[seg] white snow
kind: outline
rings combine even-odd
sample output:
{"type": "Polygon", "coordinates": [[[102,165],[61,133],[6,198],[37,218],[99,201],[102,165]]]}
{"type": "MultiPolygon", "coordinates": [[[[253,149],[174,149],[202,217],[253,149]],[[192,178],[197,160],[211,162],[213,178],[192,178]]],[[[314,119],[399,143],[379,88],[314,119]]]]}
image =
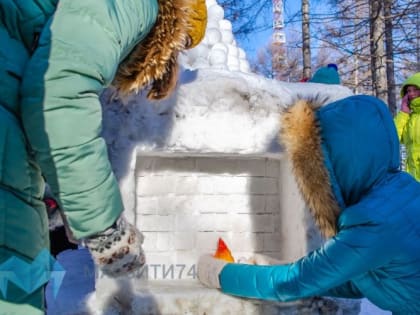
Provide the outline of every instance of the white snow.
{"type": "MultiPolygon", "coordinates": [[[[66,271],[63,283],[58,292],[57,297],[54,298],[52,291],[52,284],[48,285],[46,290],[47,306],[47,315],[73,315],[96,314],[94,310],[88,311],[86,304],[93,304],[95,285],[94,269],[92,261],[88,252],[86,249],[80,249],[78,250],[69,250],[59,254],[58,259],[60,263],[66,271]]],[[[360,315],[391,315],[391,313],[380,309],[372,304],[366,299],[362,299],[360,315]]],[[[111,310],[105,314],[122,314],[111,310]]],[[[140,305],[138,305],[137,310],[141,310],[140,305]]],[[[137,300],[136,303],[138,303],[142,300],[137,300]]],[[[171,314],[170,312],[163,314],[171,314]]],[[[218,296],[219,300],[222,297],[218,296]]],[[[145,312],[144,315],[149,313],[145,312]]]]}
{"type": "Polygon", "coordinates": [[[125,106],[121,106],[121,100],[114,100],[111,89],[103,94],[103,102],[107,103],[104,108],[104,136],[109,146],[111,159],[118,177],[123,177],[127,172],[127,162],[134,149],[143,154],[154,152],[169,153],[181,152],[239,154],[267,154],[279,152],[276,139],[278,131],[279,112],[299,96],[304,97],[321,97],[328,101],[333,101],[351,95],[350,90],[342,86],[330,86],[326,89],[324,85],[307,83],[288,83],[271,80],[249,73],[228,71],[208,67],[193,71],[187,70],[182,73],[180,84],[175,94],[167,100],[151,103],[146,100],[144,92],[124,99],[125,106]]]}
{"type": "MultiPolygon", "coordinates": [[[[130,96],[123,100],[116,99],[110,88],[102,96],[104,107],[104,129],[103,134],[109,147],[110,158],[115,172],[119,180],[126,209],[134,209],[133,178],[128,175],[133,173],[135,157],[139,152],[144,155],[174,155],[183,153],[230,155],[234,154],[266,156],[280,154],[276,139],[279,126],[278,117],[281,110],[299,97],[320,97],[327,101],[333,101],[351,94],[350,90],[342,86],[328,86],[310,83],[287,83],[270,80],[250,73],[244,50],[237,45],[232,33],[232,24],[224,18],[224,10],[213,0],[207,0],[209,20],[206,35],[202,43],[180,57],[180,63],[184,69],[181,74],[180,83],[174,95],[167,100],[155,103],[148,102],[145,97],[145,92],[130,96]]],[[[56,299],[52,296],[50,283],[47,288],[48,315],[83,314],[86,310],[85,299],[90,298],[89,305],[93,305],[95,282],[94,268],[88,252],[84,248],[76,251],[66,251],[59,255],[59,261],[67,272],[56,299]]],[[[364,300],[362,314],[390,314],[377,309],[368,302],[364,300]]]]}

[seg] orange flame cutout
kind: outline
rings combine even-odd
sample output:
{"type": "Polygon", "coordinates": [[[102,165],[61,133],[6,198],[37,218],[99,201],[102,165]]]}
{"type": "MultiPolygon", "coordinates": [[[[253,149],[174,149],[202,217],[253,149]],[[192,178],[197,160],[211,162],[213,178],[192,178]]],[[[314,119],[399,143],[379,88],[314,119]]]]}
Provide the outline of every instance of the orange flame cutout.
{"type": "Polygon", "coordinates": [[[219,238],[218,242],[218,246],[216,251],[213,257],[224,260],[228,262],[233,262],[235,261],[231,253],[231,252],[225,243],[222,239],[223,238],[219,238]]]}

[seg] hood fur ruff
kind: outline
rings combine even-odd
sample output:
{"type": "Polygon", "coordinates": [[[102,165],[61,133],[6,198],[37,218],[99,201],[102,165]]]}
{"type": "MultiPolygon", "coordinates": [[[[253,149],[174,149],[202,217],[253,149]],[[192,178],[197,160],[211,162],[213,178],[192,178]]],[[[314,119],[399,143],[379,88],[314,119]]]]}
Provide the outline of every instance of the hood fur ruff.
{"type": "Polygon", "coordinates": [[[156,23],[146,38],[137,45],[126,59],[120,66],[114,80],[113,84],[121,94],[126,94],[133,91],[137,91],[151,84],[151,88],[148,94],[148,98],[156,100],[165,98],[173,91],[177,83],[178,71],[178,67],[177,58],[180,51],[188,48],[191,44],[191,40],[188,34],[192,26],[188,22],[188,11],[192,0],[158,0],[159,8],[158,15],[156,23]]]}
{"type": "Polygon", "coordinates": [[[331,186],[329,174],[325,165],[321,145],[320,126],[315,113],[317,109],[320,105],[312,100],[299,100],[292,106],[286,109],[281,118],[279,140],[284,147],[287,154],[292,163],[293,172],[295,176],[298,186],[323,236],[328,237],[334,236],[337,232],[337,221],[340,211],[339,206],[334,196],[331,186]]]}

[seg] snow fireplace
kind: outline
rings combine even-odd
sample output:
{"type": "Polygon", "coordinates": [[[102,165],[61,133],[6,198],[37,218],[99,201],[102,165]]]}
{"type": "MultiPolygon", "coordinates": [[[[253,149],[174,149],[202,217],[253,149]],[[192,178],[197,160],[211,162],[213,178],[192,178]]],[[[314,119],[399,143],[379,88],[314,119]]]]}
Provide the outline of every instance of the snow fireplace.
{"type": "MultiPolygon", "coordinates": [[[[311,246],[318,242],[317,233],[300,197],[290,172],[288,163],[282,154],[250,155],[227,154],[171,153],[146,154],[138,152],[133,163],[131,184],[126,186],[131,190],[128,195],[134,196],[130,220],[134,221],[145,237],[144,248],[147,254],[147,266],[137,280],[128,280],[138,301],[137,307],[147,299],[145,314],[150,311],[154,314],[221,314],[227,309],[232,314],[276,314],[281,306],[270,303],[260,303],[224,296],[215,290],[210,290],[201,286],[196,278],[196,261],[201,254],[215,252],[218,238],[222,237],[231,249],[235,259],[247,258],[254,253],[263,253],[279,259],[291,260],[304,255],[311,246]]],[[[115,284],[112,280],[100,277],[97,282],[98,292],[109,292],[110,283],[115,284]],[[101,285],[108,290],[100,290],[101,285]]],[[[283,310],[291,310],[297,307],[310,308],[312,303],[282,304],[283,310]]],[[[118,303],[133,305],[133,300],[124,302],[123,291],[115,290],[118,303]]]]}
{"type": "Polygon", "coordinates": [[[135,180],[136,205],[135,220],[138,227],[145,235],[144,247],[148,255],[148,272],[147,276],[149,280],[191,280],[195,278],[195,264],[200,254],[214,252],[218,238],[222,237],[231,249],[236,259],[249,256],[253,253],[263,253],[281,259],[292,259],[300,257],[307,251],[312,235],[308,239],[308,231],[312,231],[305,208],[291,180],[291,176],[279,176],[286,171],[285,159],[253,156],[181,155],[176,156],[140,156],[136,159],[135,180]]]}
{"type": "Polygon", "coordinates": [[[109,300],[109,294],[113,296],[113,308],[117,313],[126,308],[134,312],[126,314],[256,314],[339,314],[344,311],[348,314],[358,314],[359,303],[318,298],[289,303],[281,303],[254,301],[226,296],[217,291],[201,286],[196,278],[196,263],[200,254],[214,252],[218,238],[222,237],[231,249],[235,259],[247,258],[254,252],[289,261],[300,257],[320,242],[319,235],[300,196],[290,171],[289,163],[283,154],[253,155],[243,155],[161,153],[157,155],[137,154],[132,174],[131,195],[135,196],[131,218],[145,235],[144,248],[147,254],[147,268],[136,278],[117,281],[99,275],[97,283],[97,295],[109,300]]]}
{"type": "Polygon", "coordinates": [[[288,261],[297,259],[319,244],[320,238],[294,182],[289,163],[277,142],[280,112],[284,106],[291,103],[298,93],[300,97],[322,96],[327,101],[332,101],[351,94],[348,89],[337,85],[321,91],[316,84],[287,83],[268,80],[254,75],[202,69],[188,74],[173,98],[157,104],[148,103],[143,93],[126,100],[124,106],[108,94],[104,94],[104,133],[114,170],[119,180],[125,207],[125,216],[145,234],[144,248],[147,255],[147,269],[135,277],[113,280],[98,274],[96,281],[96,291],[88,300],[93,309],[102,309],[104,314],[143,314],[162,315],[195,314],[199,315],[252,314],[358,314],[360,302],[325,299],[311,299],[290,303],[272,303],[235,298],[202,286],[196,278],[196,263],[201,254],[215,252],[219,236],[227,243],[236,259],[247,258],[255,252],[288,261]]]}

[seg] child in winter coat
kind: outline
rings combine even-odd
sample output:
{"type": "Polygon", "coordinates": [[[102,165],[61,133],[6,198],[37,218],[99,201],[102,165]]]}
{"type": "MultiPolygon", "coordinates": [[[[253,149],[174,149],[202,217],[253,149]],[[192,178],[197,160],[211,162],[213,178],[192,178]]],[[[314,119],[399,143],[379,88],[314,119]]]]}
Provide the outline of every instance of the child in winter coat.
{"type": "Polygon", "coordinates": [[[122,93],[148,88],[149,99],[163,99],[173,91],[177,80],[177,57],[180,51],[194,47],[204,36],[207,18],[205,0],[103,0],[99,1],[79,0],[1,0],[0,5],[0,269],[0,309],[2,314],[43,314],[43,287],[49,278],[50,264],[47,213],[43,202],[44,176],[64,213],[64,218],[74,238],[84,243],[91,252],[96,265],[109,276],[119,276],[141,267],[145,262],[141,233],[121,216],[123,207],[118,185],[108,159],[106,145],[101,136],[101,110],[99,95],[104,88],[112,84],[122,93]]]}
{"type": "Polygon", "coordinates": [[[401,91],[402,100],[400,110],[394,119],[400,141],[405,146],[407,154],[406,166],[406,170],[420,182],[420,71],[407,79],[403,84],[401,91]]]}
{"type": "Polygon", "coordinates": [[[207,286],[220,289],[226,293],[243,297],[283,301],[290,301],[313,296],[331,296],[347,298],[367,298],[378,306],[395,314],[408,315],[420,314],[420,188],[420,184],[412,176],[399,170],[399,143],[392,117],[386,105],[378,99],[370,96],[359,95],[349,97],[321,107],[310,101],[302,100],[287,109],[281,119],[280,139],[292,164],[294,174],[303,197],[309,207],[320,230],[328,239],[320,248],[291,263],[268,265],[258,265],[227,263],[210,255],[202,256],[198,264],[198,277],[207,286]]]}

